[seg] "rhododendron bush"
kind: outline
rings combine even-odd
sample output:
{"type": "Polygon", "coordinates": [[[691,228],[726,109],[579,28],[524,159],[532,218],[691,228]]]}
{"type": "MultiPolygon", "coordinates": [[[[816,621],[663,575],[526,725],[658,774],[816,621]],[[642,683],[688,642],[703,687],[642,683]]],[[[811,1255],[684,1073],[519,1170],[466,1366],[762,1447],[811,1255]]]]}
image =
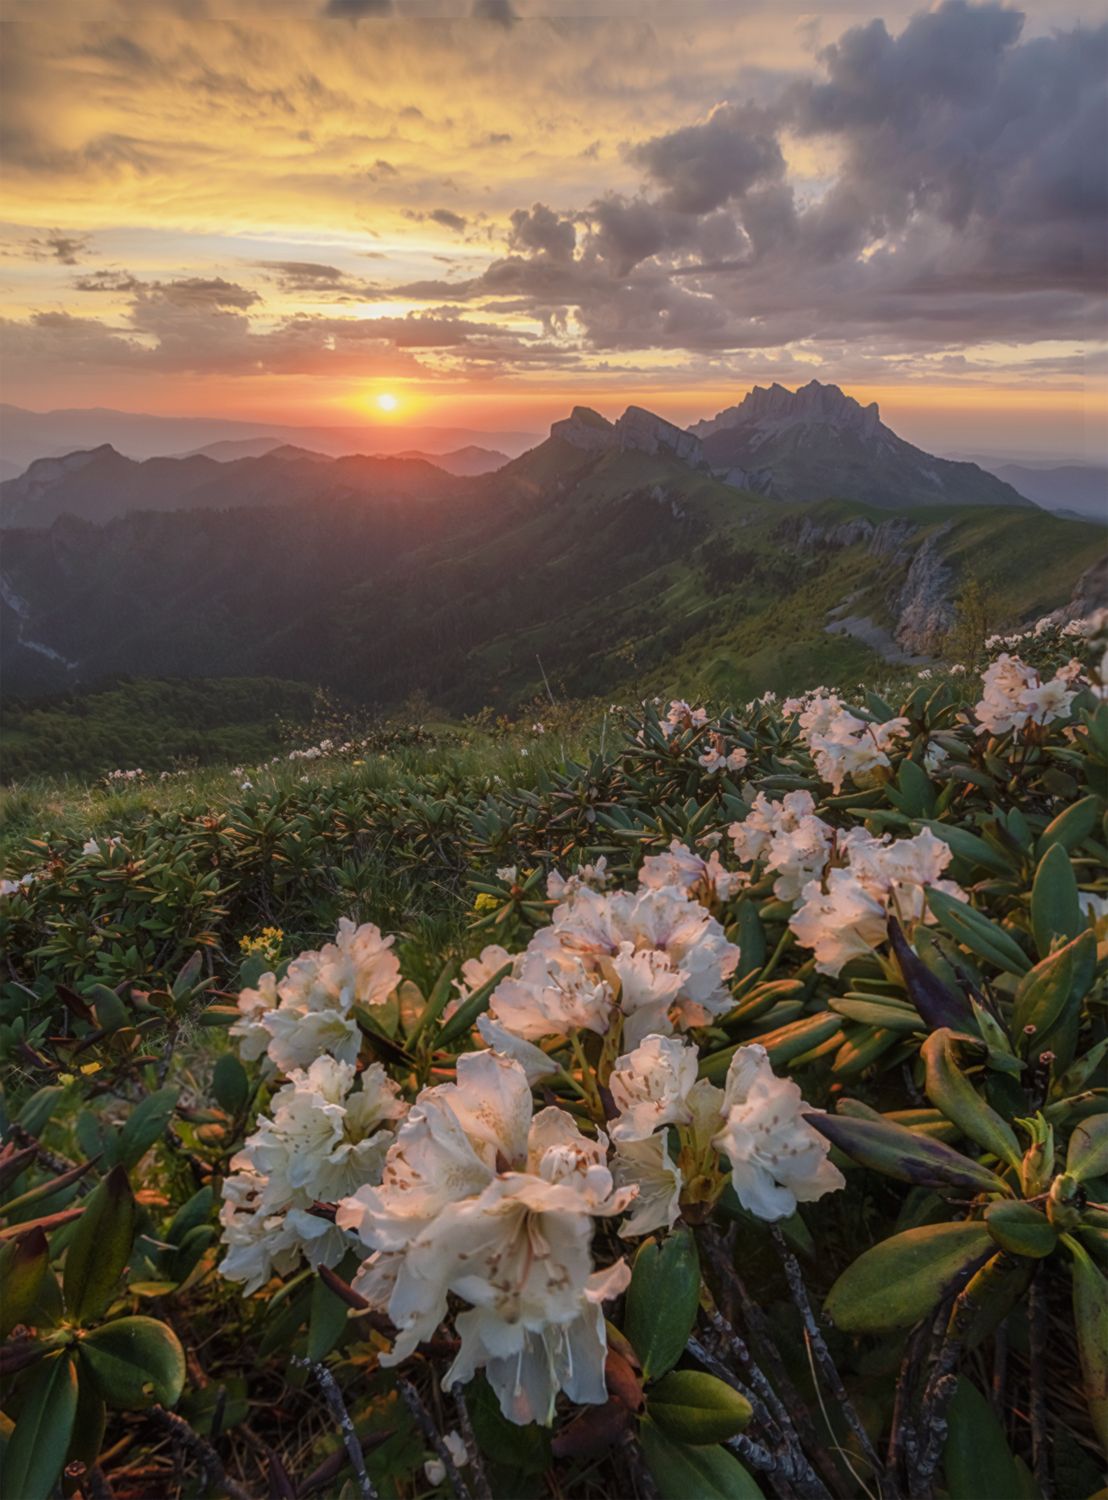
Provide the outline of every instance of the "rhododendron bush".
{"type": "Polygon", "coordinates": [[[930,670],[895,697],[823,690],[731,711],[670,699],[606,715],[602,752],[577,765],[551,747],[518,785],[433,769],[386,793],[362,787],[357,815],[405,862],[411,891],[434,882],[466,921],[418,931],[335,866],[358,782],[290,791],[258,784],[211,829],[181,828],[170,859],[217,881],[208,907],[176,888],[157,861],[166,830],[49,851],[6,883],[1,910],[13,957],[3,1040],[11,1064],[1,1171],[5,1484],[14,1496],[118,1494],[784,1497],[1085,1496],[1095,1491],[1108,1431],[1108,694],[1095,623],[995,643],[978,671],[930,670]],[[164,975],[137,944],[59,949],[54,935],[81,902],[94,935],[135,909],[192,936],[196,955],[164,975]],[[245,870],[259,829],[313,841],[309,798],[330,822],[314,861],[280,844],[294,875],[282,899],[245,870]],[[313,881],[331,892],[330,908],[308,906],[313,881]]]}

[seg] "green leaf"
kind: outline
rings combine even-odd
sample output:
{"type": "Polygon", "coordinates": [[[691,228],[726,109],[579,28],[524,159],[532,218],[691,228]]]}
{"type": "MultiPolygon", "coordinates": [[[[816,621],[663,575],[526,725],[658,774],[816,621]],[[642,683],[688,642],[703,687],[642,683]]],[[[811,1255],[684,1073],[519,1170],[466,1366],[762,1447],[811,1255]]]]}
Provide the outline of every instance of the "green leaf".
{"type": "Polygon", "coordinates": [[[347,1326],[349,1310],[347,1304],[332,1291],[320,1277],[316,1276],[312,1285],[308,1332],[308,1358],[314,1362],[320,1361],[335,1347],[347,1326]]]}
{"type": "Polygon", "coordinates": [[[136,1106],[121,1129],[116,1149],[119,1162],[127,1171],[135,1166],[148,1149],[163,1135],[171,1119],[179,1097],[179,1090],[174,1087],[164,1087],[149,1095],[136,1106]]]}
{"type": "Polygon", "coordinates": [[[544,1474],[551,1464],[551,1432],[537,1423],[518,1424],[503,1416],[496,1396],[482,1373],[467,1390],[471,1417],[476,1438],[482,1453],[498,1463],[527,1475],[544,1474]]]}
{"type": "Polygon", "coordinates": [[[31,1314],[36,1304],[49,1262],[49,1251],[45,1234],[40,1227],[0,1246],[0,1287],[4,1288],[0,1303],[0,1338],[6,1338],[13,1327],[32,1322],[31,1314]]]}
{"type": "Polygon", "coordinates": [[[1034,1259],[1042,1258],[1052,1253],[1058,1243],[1058,1234],[1045,1215],[1027,1201],[997,1200],[987,1207],[984,1217],[987,1227],[999,1247],[1013,1255],[1034,1259]]]}
{"type": "Polygon", "coordinates": [[[1084,923],[1073,868],[1065,846],[1055,842],[1047,850],[1040,861],[1034,877],[1031,896],[1031,924],[1036,947],[1041,959],[1047,956],[1055,939],[1059,937],[1071,940],[1081,933],[1084,923]]]}
{"type": "Polygon", "coordinates": [[[662,1500],[762,1500],[763,1492],[747,1471],[727,1449],[719,1445],[693,1446],[672,1440],[654,1421],[647,1419],[641,1423],[640,1436],[648,1468],[662,1500]]]}
{"type": "Polygon", "coordinates": [[[22,1107],[16,1121],[27,1134],[37,1137],[52,1117],[65,1091],[62,1086],[48,1086],[38,1090],[28,1098],[22,1107]]]}
{"type": "Polygon", "coordinates": [[[458,966],[454,960],[448,960],[440,972],[433,986],[422,1011],[419,1015],[407,1038],[408,1047],[413,1048],[426,1027],[438,1020],[447,1003],[451,993],[451,984],[458,966]]]}
{"type": "Polygon", "coordinates": [[[140,1411],[155,1404],[171,1407],[177,1403],[184,1385],[186,1366],[184,1352],[176,1335],[165,1323],[144,1316],[130,1316],[115,1320],[88,1333],[78,1346],[80,1357],[91,1373],[105,1401],[112,1408],[140,1411]]]}
{"type": "Polygon", "coordinates": [[[1073,940],[1045,957],[1024,976],[1017,989],[1013,1006],[1011,1028],[1016,1045],[1040,1051],[1048,1033],[1063,1016],[1072,1000],[1079,1006],[1091,980],[1096,957],[1096,939],[1092,930],[1086,930],[1073,940]]]}
{"type": "Polygon", "coordinates": [[[722,1442],[744,1429],[752,1417],[752,1407],[745,1397],[711,1374],[694,1370],[672,1370],[650,1388],[647,1400],[648,1415],[672,1438],[678,1441],[698,1445],[722,1442]]]}
{"type": "Polygon", "coordinates": [[[1108,1114],[1101,1114],[1090,1117],[1078,1124],[1072,1132],[1067,1150],[1066,1171],[1079,1181],[1108,1176],[1108,1114]]]}
{"type": "Polygon", "coordinates": [[[4,1492],[14,1500],[48,1500],[62,1471],[77,1411],[78,1385],[74,1363],[67,1352],[42,1363],[33,1373],[23,1395],[20,1415],[4,1452],[3,1474],[4,1492]]]}
{"type": "Polygon", "coordinates": [[[1099,820],[1103,800],[1095,795],[1089,795],[1072,804],[1050,822],[1039,837],[1037,848],[1038,854],[1042,857],[1052,844],[1058,843],[1066,850],[1073,849],[1091,835],[1099,820]]]}
{"type": "Polygon", "coordinates": [[[1014,1497],[1020,1494],[1022,1487],[1003,1429],[990,1404],[972,1383],[964,1377],[960,1377],[948,1410],[949,1429],[943,1457],[949,1500],[981,1500],[984,1496],[1014,1497]]]}
{"type": "Polygon", "coordinates": [[[691,1230],[682,1226],[666,1236],[661,1244],[649,1239],[641,1245],[635,1257],[631,1280],[627,1293],[624,1331],[640,1360],[645,1380],[656,1379],[674,1366],[684,1350],[695,1321],[699,1303],[700,1281],[699,1259],[691,1230]]]}
{"type": "Polygon", "coordinates": [[[943,1027],[929,1036],[920,1050],[925,1066],[925,1090],[929,1098],[968,1138],[1018,1171],[1023,1155],[1013,1130],[980,1096],[958,1066],[954,1052],[954,1033],[943,1027]]]}
{"type": "Polygon", "coordinates": [[[1023,975],[1030,966],[1029,961],[1015,940],[1003,929],[966,904],[937,889],[931,888],[927,892],[928,904],[943,930],[978,956],[985,959],[1003,971],[1023,975]]]}
{"type": "Polygon", "coordinates": [[[985,1225],[973,1221],[927,1225],[912,1229],[884,1241],[863,1253],[837,1280],[826,1299],[825,1310],[837,1327],[852,1333],[884,1333],[911,1326],[927,1314],[992,1251],[994,1243],[985,1225]]]}
{"type": "Polygon", "coordinates": [[[812,1127],[860,1164],[884,1175],[919,1186],[942,1188],[959,1188],[974,1194],[982,1192],[1001,1193],[1006,1191],[1001,1179],[987,1167],[960,1153],[940,1140],[927,1136],[887,1119],[858,1118],[851,1115],[810,1112],[803,1117],[812,1127]]]}
{"type": "Polygon", "coordinates": [[[212,1093],[219,1105],[231,1116],[237,1116],[246,1105],[250,1092],[250,1081],[241,1061],[233,1052],[226,1052],[218,1058],[212,1073],[212,1093]]]}
{"type": "Polygon", "coordinates": [[[117,1165],[89,1196],[85,1210],[78,1221],[67,1252],[63,1275],[63,1288],[67,1309],[76,1322],[84,1324],[99,1316],[118,1292],[123,1271],[130,1255],[135,1226],[135,1203],[126,1172],[117,1165]]]}
{"type": "Polygon", "coordinates": [[[437,1044],[441,1047],[466,1034],[472,1027],[480,1014],[486,1010],[493,991],[503,978],[511,972],[512,964],[505,965],[462,1003],[452,1017],[444,1025],[438,1035],[437,1044]]]}
{"type": "Polygon", "coordinates": [[[1067,1245],[1073,1256],[1073,1308],[1085,1397],[1101,1447],[1108,1450],[1108,1281],[1092,1262],[1084,1248],[1068,1237],[1067,1245]]]}
{"type": "Polygon", "coordinates": [[[765,930],[754,902],[747,897],[739,902],[736,919],[738,931],[735,939],[740,949],[740,956],[736,977],[740,979],[761,969],[766,961],[766,943],[765,930]]]}
{"type": "Polygon", "coordinates": [[[933,819],[920,819],[917,827],[926,827],[948,844],[955,856],[964,860],[972,866],[978,865],[995,875],[1011,878],[1013,871],[1012,861],[999,853],[982,839],[961,826],[944,823],[933,819]]]}

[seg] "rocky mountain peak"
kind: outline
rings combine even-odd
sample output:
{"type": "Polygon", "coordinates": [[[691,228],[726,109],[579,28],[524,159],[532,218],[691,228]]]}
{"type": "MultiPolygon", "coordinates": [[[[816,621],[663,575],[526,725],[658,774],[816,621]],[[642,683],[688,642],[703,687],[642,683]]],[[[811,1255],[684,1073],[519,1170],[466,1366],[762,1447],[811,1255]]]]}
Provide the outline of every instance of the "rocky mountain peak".
{"type": "Polygon", "coordinates": [[[639,451],[649,454],[667,454],[693,466],[704,461],[699,439],[693,434],[643,408],[631,405],[615,423],[611,423],[592,409],[580,406],[574,407],[569,418],[551,424],[551,437],[559,439],[585,451],[639,451]]]}
{"type": "Polygon", "coordinates": [[[713,432],[740,427],[767,427],[772,429],[797,424],[816,424],[851,430],[863,438],[873,437],[881,426],[879,409],[876,401],[865,406],[833,384],[824,384],[813,380],[793,392],[776,382],[768,387],[755,386],[738,405],[725,409],[712,418],[696,424],[689,430],[701,437],[713,432]]]}

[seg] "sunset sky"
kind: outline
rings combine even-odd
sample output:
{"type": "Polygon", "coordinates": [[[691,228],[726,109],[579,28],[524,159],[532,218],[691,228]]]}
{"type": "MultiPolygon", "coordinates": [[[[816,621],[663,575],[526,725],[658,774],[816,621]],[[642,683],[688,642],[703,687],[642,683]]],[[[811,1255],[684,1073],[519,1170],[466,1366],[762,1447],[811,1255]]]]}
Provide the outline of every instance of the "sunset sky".
{"type": "Polygon", "coordinates": [[[752,383],[831,380],[870,401],[908,438],[942,450],[1097,456],[1105,445],[1108,367],[1103,291],[1105,240],[1104,102],[1108,39],[1101,0],[1039,0],[1027,6],[824,3],[818,9],[724,0],[510,0],[177,1],[5,0],[1,260],[5,400],[38,409],[72,405],[298,422],[392,421],[538,431],[578,400],[615,415],[631,400],[685,423],[734,403],[752,383]]]}

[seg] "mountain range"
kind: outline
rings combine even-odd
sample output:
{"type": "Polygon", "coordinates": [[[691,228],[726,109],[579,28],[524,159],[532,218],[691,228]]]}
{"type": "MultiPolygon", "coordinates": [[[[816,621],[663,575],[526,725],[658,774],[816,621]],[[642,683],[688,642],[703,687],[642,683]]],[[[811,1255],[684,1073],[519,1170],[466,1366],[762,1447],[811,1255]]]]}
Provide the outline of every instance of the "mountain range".
{"type": "MultiPolygon", "coordinates": [[[[870,677],[887,662],[924,661],[940,650],[968,578],[988,586],[997,625],[1014,624],[1060,607],[1081,611],[1102,599],[1105,533],[1098,525],[1053,517],[1022,498],[980,501],[982,470],[954,464],[944,502],[857,499],[830,466],[817,490],[789,499],[785,468],[765,491],[738,487],[732,467],[713,473],[712,444],[751,425],[747,419],[688,432],[633,406],[615,423],[583,407],[554,425],[548,439],[490,474],[458,477],[421,459],[328,456],[279,448],[258,457],[131,460],[104,446],[0,486],[6,529],[0,597],[3,675],[9,694],[64,691],[116,676],[278,677],[328,685],[361,702],[396,704],[417,688],[450,712],[520,705],[550,684],[558,695],[616,694],[674,687],[733,696],[870,677]]],[[[861,443],[888,445],[878,415],[830,399],[861,443]]],[[[889,456],[916,467],[918,449],[889,456]]]]}
{"type": "MultiPolygon", "coordinates": [[[[975,464],[942,459],[907,444],[881,421],[876,403],[864,407],[835,386],[813,382],[794,393],[778,385],[754,388],[740,403],[687,431],[640,407],[631,405],[615,423],[583,405],[551,427],[551,439],[588,454],[632,450],[668,456],[735,489],[780,501],[807,503],[837,497],[886,509],[940,505],[1031,505],[1017,490],[975,464]]],[[[505,466],[506,455],[473,445],[439,455],[407,448],[389,458],[358,453],[340,457],[257,437],[223,440],[180,457],[131,460],[108,443],[62,456],[36,458],[21,475],[0,483],[0,526],[48,525],[63,514],[99,522],[128,512],[313,503],[336,496],[429,493],[441,487],[428,467],[459,477],[479,476],[505,466]]]]}
{"type": "Polygon", "coordinates": [[[413,449],[430,454],[442,454],[474,444],[515,456],[538,442],[536,434],[516,431],[493,431],[368,420],[360,424],[304,426],[213,418],[167,417],[101,408],[59,410],[36,412],[8,404],[0,404],[0,465],[12,464],[19,473],[36,458],[55,457],[109,443],[119,452],[135,459],[192,454],[213,444],[268,438],[280,445],[290,445],[335,457],[355,453],[391,454],[413,449]]]}

